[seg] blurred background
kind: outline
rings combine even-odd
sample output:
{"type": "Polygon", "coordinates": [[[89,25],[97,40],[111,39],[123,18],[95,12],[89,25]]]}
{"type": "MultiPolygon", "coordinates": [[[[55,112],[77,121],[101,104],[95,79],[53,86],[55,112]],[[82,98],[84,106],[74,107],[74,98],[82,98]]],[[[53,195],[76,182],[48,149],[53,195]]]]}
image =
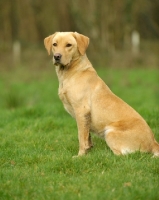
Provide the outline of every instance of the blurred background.
{"type": "Polygon", "coordinates": [[[159,66],[159,0],[100,0],[44,0],[27,0],[23,1],[19,0],[0,0],[0,70],[7,69],[20,65],[24,65],[41,68],[45,67],[48,57],[43,45],[43,39],[49,35],[57,31],[76,31],[88,36],[90,39],[90,44],[88,50],[89,57],[96,67],[125,67],[129,68],[136,67],[155,68],[159,66]]]}

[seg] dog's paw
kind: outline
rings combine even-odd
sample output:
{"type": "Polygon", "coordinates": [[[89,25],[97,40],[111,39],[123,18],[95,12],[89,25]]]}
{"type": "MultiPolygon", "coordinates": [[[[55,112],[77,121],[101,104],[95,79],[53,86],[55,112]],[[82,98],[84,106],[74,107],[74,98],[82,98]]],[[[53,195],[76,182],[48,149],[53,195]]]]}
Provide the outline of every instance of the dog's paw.
{"type": "Polygon", "coordinates": [[[74,159],[79,158],[79,156],[77,155],[71,157],[74,159]]]}
{"type": "Polygon", "coordinates": [[[80,158],[81,158],[87,154],[81,154],[83,155],[78,155],[72,156],[73,159],[80,158]]]}
{"type": "Polygon", "coordinates": [[[78,155],[73,156],[73,158],[81,157],[82,156],[86,155],[87,152],[84,150],[81,151],[80,152],[79,150],[78,155]]]}

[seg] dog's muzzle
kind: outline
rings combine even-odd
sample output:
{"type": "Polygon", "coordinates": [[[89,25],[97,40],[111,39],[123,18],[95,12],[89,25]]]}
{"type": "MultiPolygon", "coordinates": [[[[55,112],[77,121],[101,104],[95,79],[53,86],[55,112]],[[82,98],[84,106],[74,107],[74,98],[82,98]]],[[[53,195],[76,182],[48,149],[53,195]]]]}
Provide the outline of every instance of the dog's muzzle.
{"type": "Polygon", "coordinates": [[[62,55],[59,53],[58,53],[54,54],[54,56],[55,62],[60,63],[60,62],[62,55]]]}

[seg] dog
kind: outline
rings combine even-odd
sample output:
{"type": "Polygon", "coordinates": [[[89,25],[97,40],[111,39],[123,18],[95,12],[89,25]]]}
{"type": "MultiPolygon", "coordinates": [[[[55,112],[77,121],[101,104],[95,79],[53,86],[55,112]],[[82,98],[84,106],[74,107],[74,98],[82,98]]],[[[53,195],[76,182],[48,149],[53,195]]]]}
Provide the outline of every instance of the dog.
{"type": "Polygon", "coordinates": [[[59,84],[58,94],[66,110],[77,122],[79,145],[79,151],[77,156],[85,155],[89,149],[93,146],[91,139],[90,132],[94,132],[99,136],[104,138],[107,144],[115,155],[123,155],[137,151],[153,153],[152,154],[159,157],[159,145],[155,139],[153,134],[150,128],[144,119],[131,107],[121,99],[114,94],[99,76],[88,59],[86,54],[86,50],[89,44],[89,38],[76,32],[57,32],[44,39],[44,44],[48,54],[53,53],[53,63],[55,66],[59,84]]]}

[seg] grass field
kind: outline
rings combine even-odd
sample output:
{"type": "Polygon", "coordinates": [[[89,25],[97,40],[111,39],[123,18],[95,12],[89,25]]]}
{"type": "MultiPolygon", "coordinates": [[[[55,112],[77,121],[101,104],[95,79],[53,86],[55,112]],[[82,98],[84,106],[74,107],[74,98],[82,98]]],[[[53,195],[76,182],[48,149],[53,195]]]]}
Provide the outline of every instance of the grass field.
{"type": "MultiPolygon", "coordinates": [[[[77,154],[78,148],[77,130],[75,121],[65,112],[57,94],[58,82],[52,64],[45,70],[26,69],[25,67],[0,74],[0,200],[8,200],[74,200],[78,199],[85,200],[159,200],[159,158],[152,158],[153,155],[136,153],[126,156],[115,156],[106,145],[105,141],[93,136],[94,147],[86,156],[74,159],[71,157],[77,154]]],[[[159,140],[159,91],[158,77],[159,71],[156,69],[98,69],[99,74],[113,91],[138,111],[146,120],[152,129],[158,142],[159,140]]]]}

